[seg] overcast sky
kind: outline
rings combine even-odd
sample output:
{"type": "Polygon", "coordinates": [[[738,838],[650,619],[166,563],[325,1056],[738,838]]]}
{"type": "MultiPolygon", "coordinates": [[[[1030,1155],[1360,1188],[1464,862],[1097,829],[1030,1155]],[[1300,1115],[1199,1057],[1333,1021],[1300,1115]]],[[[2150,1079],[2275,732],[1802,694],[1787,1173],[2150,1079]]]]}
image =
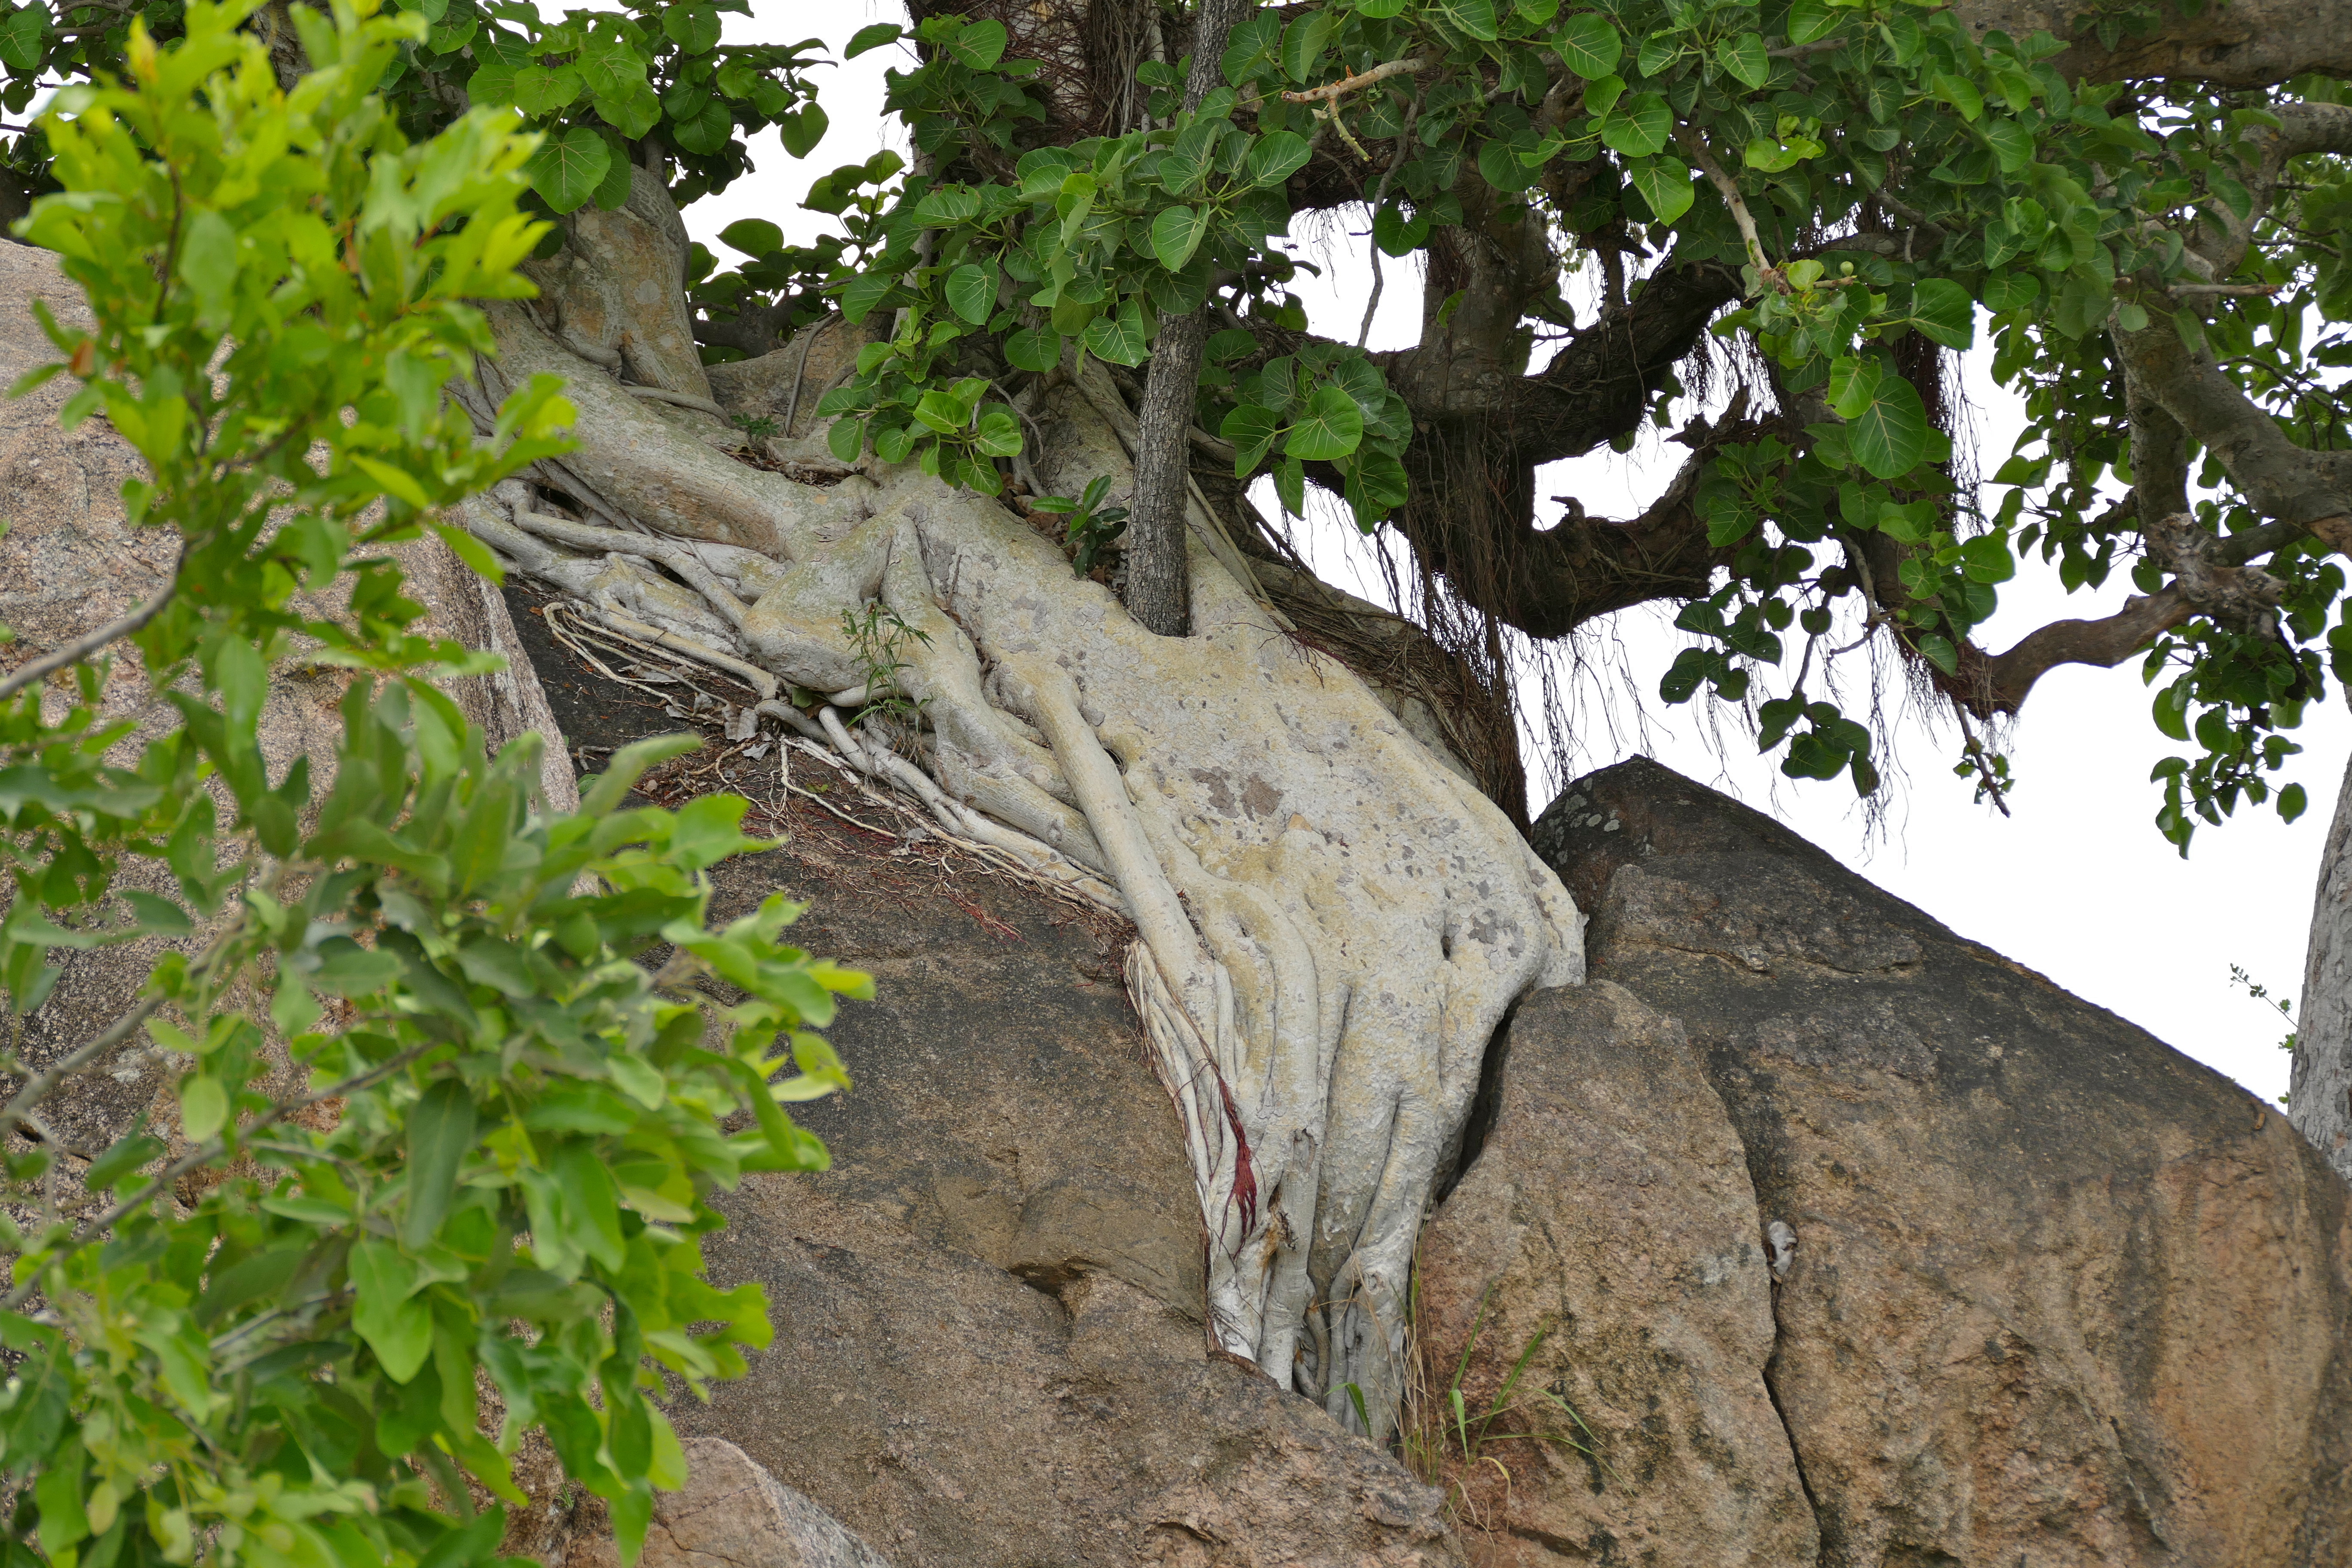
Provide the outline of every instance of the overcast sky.
{"type": "MultiPolygon", "coordinates": [[[[2151,825],[2158,801],[2148,770],[2177,748],[2156,731],[2136,663],[2108,672],[2065,666],[2041,679],[2009,740],[2017,785],[2005,820],[1951,773],[1959,739],[1950,724],[1897,718],[1886,822],[1872,833],[1847,782],[1788,781],[1727,721],[1709,746],[1705,703],[1666,710],[1654,700],[1658,679],[1686,640],[1665,612],[1626,611],[1552,656],[1565,672],[1580,658],[1586,670],[1570,776],[1640,752],[1777,816],[1877,883],[1949,925],[2132,1020],[2270,1100],[2285,1090],[2284,1023],[2229,983],[2232,963],[2287,997],[2298,993],[2318,856],[2352,744],[2352,717],[2335,695],[2307,718],[2287,777],[2305,784],[2312,806],[2297,824],[2284,825],[2269,807],[2245,806],[2223,827],[2201,827],[2185,861],[2151,825]],[[1596,701],[1597,680],[1616,690],[1614,726],[1596,701]]],[[[903,55],[885,48],[818,75],[832,129],[805,162],[791,160],[770,132],[754,142],[755,173],[686,211],[688,229],[731,265],[717,232],[740,216],[767,217],[803,242],[832,222],[797,205],[813,178],[887,144],[905,149],[881,108],[881,71],[903,55]]],[[[1682,451],[1650,440],[1624,458],[1609,453],[1547,468],[1538,494],[1578,496],[1592,515],[1629,516],[1669,478],[1682,451]]],[[[1336,229],[1298,252],[1328,270],[1301,289],[1316,331],[1353,341],[1370,289],[1366,239],[1336,229]]],[[[2001,588],[2001,611],[1979,639],[1996,651],[2052,618],[2106,615],[2131,591],[2120,572],[2103,592],[2065,596],[2052,573],[2027,573],[2001,588]]],[[[729,41],[793,42],[815,31],[837,50],[859,26],[904,14],[862,0],[828,9],[769,2],[752,18],[727,17],[729,41]]],[[[1314,506],[1297,540],[1323,576],[1378,601],[1386,599],[1366,543],[1351,527],[1314,506]]],[[[1997,468],[2018,431],[2019,413],[1974,353],[1963,367],[1984,472],[1997,468]]],[[[1409,264],[1392,261],[1369,347],[1406,347],[1418,337],[1420,285],[1409,264]]],[[[1529,746],[1530,810],[1540,812],[1559,763],[1529,746]]]]}

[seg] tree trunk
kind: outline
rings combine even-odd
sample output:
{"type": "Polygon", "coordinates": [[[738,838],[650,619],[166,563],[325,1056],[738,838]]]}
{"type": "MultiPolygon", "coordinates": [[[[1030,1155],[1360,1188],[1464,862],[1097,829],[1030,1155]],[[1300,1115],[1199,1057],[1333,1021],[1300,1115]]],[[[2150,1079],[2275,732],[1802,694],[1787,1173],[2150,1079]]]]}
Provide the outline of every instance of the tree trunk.
{"type": "MultiPolygon", "coordinates": [[[[710,411],[712,381],[671,345],[684,328],[683,233],[649,175],[619,212],[573,214],[563,259],[542,269],[541,300],[491,308],[501,353],[482,373],[492,395],[539,372],[567,378],[579,447],[538,479],[468,506],[467,523],[520,569],[561,586],[619,629],[667,634],[760,676],[840,699],[811,718],[772,702],[775,717],[824,733],[869,775],[920,799],[948,831],[987,841],[1133,918],[1140,934],[1126,971],[1192,1161],[1210,1247],[1207,1315],[1215,1343],[1381,1438],[1396,1426],[1412,1249],[1437,1177],[1458,1154],[1487,1042],[1508,1007],[1532,988],[1581,978],[1581,916],[1504,813],[1412,732],[1350,668],[1296,640],[1194,486],[1175,534],[1194,621],[1189,637],[1158,637],[1002,504],[878,459],[827,485],[736,460],[746,438],[710,411]],[[856,729],[877,661],[846,623],[878,606],[908,630],[886,657],[918,720],[856,729]]],[[[1076,495],[1097,474],[1124,479],[1144,433],[1099,365],[1089,364],[1039,407],[1036,467],[1049,489],[1076,495]]],[[[837,469],[814,430],[767,448],[793,471],[837,469]]],[[[762,373],[730,375],[726,386],[775,384],[762,373]]],[[[776,351],[793,378],[803,345],[776,351]]]]}
{"type": "MultiPolygon", "coordinates": [[[[1205,308],[1163,321],[1155,341],[1139,416],[1140,428],[1125,551],[1127,573],[1126,605],[1138,622],[1161,636],[1184,636],[1191,627],[1184,519],[1187,500],[1188,437],[1193,417],[1206,325],[1205,308]]],[[[1186,110],[1194,110],[1223,79],[1220,64],[1233,26],[1248,10],[1252,0],[1204,0],[1198,16],[1184,99],[1186,110]]]]}
{"type": "Polygon", "coordinates": [[[2352,765],[2348,765],[2337,806],[2322,854],[2302,994],[2296,1016],[2296,1042],[2290,1084],[2289,1119],[2340,1174],[2352,1182],[2352,765]]]}

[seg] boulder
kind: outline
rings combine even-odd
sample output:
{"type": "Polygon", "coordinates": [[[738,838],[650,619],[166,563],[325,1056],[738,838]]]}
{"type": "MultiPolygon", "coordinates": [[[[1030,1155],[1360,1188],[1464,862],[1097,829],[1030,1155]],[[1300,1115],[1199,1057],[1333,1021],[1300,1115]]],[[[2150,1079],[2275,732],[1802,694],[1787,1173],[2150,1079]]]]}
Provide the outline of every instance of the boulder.
{"type": "MultiPolygon", "coordinates": [[[[656,1493],[653,1516],[636,1568],[891,1568],[888,1561],[841,1526],[805,1496],[780,1483],[734,1445],[719,1439],[697,1438],[683,1444],[688,1472],[688,1485],[677,1493],[656,1493]]],[[[620,1568],[617,1548],[609,1534],[598,1534],[575,1544],[562,1568],[620,1568]]]]}
{"type": "Polygon", "coordinates": [[[1498,1090],[1484,1148],[1423,1236],[1417,1317],[1425,1392],[1412,1440],[1454,1478],[1477,1562],[1486,1568],[1586,1561],[1673,1564],[1679,1568],[1815,1562],[1815,1522],[1763,1374],[1774,1344],[1771,1290],[1752,1187],[1739,1141],[1683,1026],[1610,980],[1538,993],[1519,1008],[1487,1073],[1498,1090]]]}
{"type": "Polygon", "coordinates": [[[846,1005],[828,1034],[854,1076],[854,1094],[793,1109],[832,1150],[829,1173],[752,1177],[722,1201],[731,1225],[705,1242],[715,1282],[762,1281],[778,1336],[744,1381],[715,1387],[709,1405],[671,1407],[681,1433],[722,1436],[904,1568],[1271,1564],[1429,1567],[1458,1562],[1434,1491],[1307,1401],[1207,1348],[1199,1208],[1172,1108],[1150,1070],[1118,970],[1129,930],[997,879],[968,876],[940,887],[873,843],[807,832],[786,847],[717,868],[714,918],[740,913],[776,889],[814,900],[793,940],[872,971],[878,999],[846,1005]]]}
{"type": "Polygon", "coordinates": [[[1580,1419],[1531,1407],[1496,1425],[1547,1436],[1496,1447],[1510,1486],[1465,1484],[1473,1561],[1890,1564],[2339,1565],[2352,1561],[2352,1193],[2273,1110],[2137,1028],[1936,923],[1762,816],[1641,758],[1580,780],[1535,825],[1535,843],[1591,916],[1590,993],[1526,1004],[1492,1083],[1493,1128],[1424,1245],[1424,1362],[1441,1394],[1459,1360],[1473,1416],[1543,1330],[1514,1396],[1556,1388],[1580,1419]],[[1767,1404],[1786,1434],[1773,1455],[1767,1404]],[[1812,1517],[1795,1516],[1790,1474],[1812,1517]]]}

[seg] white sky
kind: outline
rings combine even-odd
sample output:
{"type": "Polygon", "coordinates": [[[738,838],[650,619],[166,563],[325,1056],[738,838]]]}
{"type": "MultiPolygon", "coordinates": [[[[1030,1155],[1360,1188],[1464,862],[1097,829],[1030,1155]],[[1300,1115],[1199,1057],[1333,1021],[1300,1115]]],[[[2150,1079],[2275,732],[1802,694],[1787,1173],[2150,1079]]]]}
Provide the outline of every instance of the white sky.
{"type": "MultiPolygon", "coordinates": [[[[1948,721],[1930,734],[1913,713],[1897,720],[1888,832],[1874,841],[1846,782],[1789,781],[1727,721],[1719,755],[1700,736],[1708,703],[1667,710],[1654,700],[1657,680],[1687,638],[1670,628],[1671,610],[1622,613],[1589,638],[1587,658],[1622,660],[1634,690],[1649,695],[1646,739],[1635,741],[1625,677],[1607,668],[1620,693],[1616,735],[1588,706],[1570,770],[1579,773],[1640,752],[1772,814],[1879,884],[1950,926],[2140,1025],[2270,1100],[2285,1089],[2284,1023],[2228,982],[2232,963],[2284,995],[2298,994],[2318,857],[2352,744],[2352,716],[2333,697],[2308,716],[2286,778],[2304,784],[2312,806],[2291,826],[2268,807],[2243,806],[2223,827],[2202,826],[2185,862],[2155,830],[2151,765],[2178,749],[2155,731],[2136,661],[2108,672],[2064,666],[2039,682],[2008,744],[2017,784],[2009,820],[1971,801],[1972,786],[1951,774],[1958,739],[1948,721]]],[[[882,112],[882,70],[904,55],[884,48],[818,74],[831,131],[804,163],[790,159],[771,132],[754,142],[755,173],[687,211],[688,229],[730,264],[716,233],[740,217],[766,217],[803,243],[832,222],[797,205],[814,178],[904,139],[882,112]]],[[[1670,476],[1682,449],[1647,441],[1626,458],[1604,452],[1543,470],[1538,495],[1578,495],[1595,516],[1628,516],[1670,476]]],[[[1369,240],[1337,232],[1302,254],[1328,270],[1301,289],[1316,331],[1353,341],[1370,289],[1369,240]]],[[[2100,593],[2066,596],[2047,570],[2002,584],[2000,612],[1979,637],[1996,651],[2049,619],[2109,614],[2131,590],[2120,571],[2100,593]]],[[[758,0],[754,18],[726,17],[729,41],[787,42],[821,36],[837,51],[860,26],[904,15],[874,0],[822,8],[758,0]]],[[[1298,529],[1298,543],[1325,577],[1381,602],[1386,598],[1353,526],[1320,515],[1298,529]]],[[[1990,383],[1984,353],[1975,353],[1965,372],[1986,473],[2000,466],[2021,422],[2014,402],[1990,383]]],[[[1370,347],[1405,347],[1418,336],[1420,288],[1409,264],[1391,261],[1370,347]]],[[[1533,813],[1549,799],[1548,758],[1528,756],[1533,813]]]]}

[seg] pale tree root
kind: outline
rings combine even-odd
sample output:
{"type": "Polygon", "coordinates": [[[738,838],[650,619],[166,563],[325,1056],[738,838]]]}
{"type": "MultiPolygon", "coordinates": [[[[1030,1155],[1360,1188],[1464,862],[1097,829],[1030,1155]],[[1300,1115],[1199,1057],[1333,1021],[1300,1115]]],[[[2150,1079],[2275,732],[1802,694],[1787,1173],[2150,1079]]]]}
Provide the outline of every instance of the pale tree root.
{"type": "MultiPolygon", "coordinates": [[[[1208,1316],[1215,1343],[1382,1438],[1395,1428],[1412,1246],[1438,1175],[1458,1154],[1486,1046],[1507,1007],[1531,988],[1581,979],[1581,916],[1500,810],[1403,727],[1361,679],[1290,637],[1203,504],[1189,519],[1192,637],[1156,637],[1009,510],[906,468],[880,467],[820,488],[729,459],[709,441],[716,418],[681,404],[634,396],[541,324],[573,321],[561,299],[496,313],[501,353],[489,383],[546,370],[572,380],[580,448],[538,487],[514,486],[467,507],[465,521],[516,568],[725,669],[742,664],[817,696],[814,715],[781,700],[758,705],[875,790],[1029,877],[1127,913],[1140,932],[1129,981],[1192,1159],[1209,1243],[1208,1316]],[[857,713],[822,696],[890,700],[857,713]]],[[[1070,493],[1094,472],[1131,483],[1120,431],[1080,386],[1045,400],[1037,468],[1070,493]]]]}

